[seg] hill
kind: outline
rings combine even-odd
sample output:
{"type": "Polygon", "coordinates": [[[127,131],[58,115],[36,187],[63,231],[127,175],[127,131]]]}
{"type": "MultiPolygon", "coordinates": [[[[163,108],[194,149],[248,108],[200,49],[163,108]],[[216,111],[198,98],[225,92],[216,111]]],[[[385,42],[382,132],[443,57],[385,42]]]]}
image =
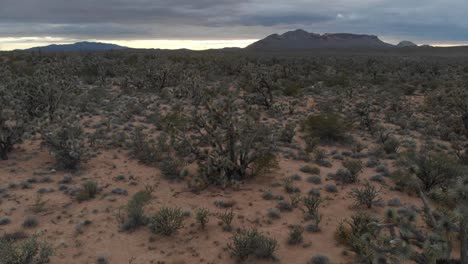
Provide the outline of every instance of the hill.
{"type": "Polygon", "coordinates": [[[316,49],[360,49],[365,48],[374,49],[395,47],[394,46],[381,40],[376,36],[372,35],[341,33],[332,34],[328,33],[320,35],[321,34],[310,33],[300,29],[299,30],[291,31],[285,33],[281,35],[275,34],[271,35],[248,46],[245,48],[249,50],[272,51],[305,50],[316,49]]]}
{"type": "Polygon", "coordinates": [[[71,44],[63,44],[59,45],[55,44],[39,47],[35,47],[25,50],[28,51],[33,51],[54,52],[59,52],[82,51],[100,51],[117,50],[130,49],[127,47],[121,46],[114,44],[95,42],[78,42],[71,44]]]}

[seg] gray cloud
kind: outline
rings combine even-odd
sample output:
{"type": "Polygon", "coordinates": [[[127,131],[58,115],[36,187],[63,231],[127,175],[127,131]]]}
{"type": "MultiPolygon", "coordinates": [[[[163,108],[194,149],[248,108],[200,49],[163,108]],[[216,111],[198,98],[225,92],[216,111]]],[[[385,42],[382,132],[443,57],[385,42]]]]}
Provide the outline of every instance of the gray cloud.
{"type": "Polygon", "coordinates": [[[309,31],[322,33],[327,32],[349,32],[374,34],[385,37],[437,42],[460,41],[468,41],[468,17],[464,14],[468,8],[468,3],[463,0],[334,0],[327,1],[313,0],[236,0],[86,0],[74,1],[52,0],[0,0],[0,37],[57,37],[79,39],[93,38],[106,39],[219,39],[260,38],[272,33],[298,28],[303,28],[309,31]]]}

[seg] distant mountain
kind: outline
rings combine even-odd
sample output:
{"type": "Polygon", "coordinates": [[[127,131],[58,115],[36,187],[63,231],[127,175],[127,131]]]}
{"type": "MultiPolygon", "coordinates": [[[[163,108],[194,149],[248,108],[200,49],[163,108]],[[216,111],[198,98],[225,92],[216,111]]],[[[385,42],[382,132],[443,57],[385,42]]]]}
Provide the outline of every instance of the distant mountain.
{"type": "Polygon", "coordinates": [[[410,41],[402,41],[395,46],[399,47],[417,47],[418,45],[410,41]]]}
{"type": "Polygon", "coordinates": [[[85,51],[98,51],[119,50],[128,49],[128,47],[121,46],[114,44],[95,42],[79,42],[72,44],[66,44],[56,45],[56,44],[45,46],[39,47],[35,47],[25,50],[28,51],[33,51],[54,52],[62,52],[85,51]]]}
{"type": "Polygon", "coordinates": [[[299,50],[322,49],[350,49],[365,48],[374,49],[395,47],[392,45],[381,41],[377,36],[371,35],[352,34],[346,33],[340,33],[332,34],[328,33],[320,35],[321,34],[310,33],[300,29],[299,30],[291,31],[285,33],[281,35],[273,34],[246,47],[247,50],[262,51],[276,51],[299,50]]]}

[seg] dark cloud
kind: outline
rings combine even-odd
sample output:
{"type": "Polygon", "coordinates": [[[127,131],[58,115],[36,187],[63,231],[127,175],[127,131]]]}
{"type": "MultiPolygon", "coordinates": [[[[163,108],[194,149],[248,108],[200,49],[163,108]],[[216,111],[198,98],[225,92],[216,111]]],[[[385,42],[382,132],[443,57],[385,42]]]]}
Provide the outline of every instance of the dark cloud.
{"type": "Polygon", "coordinates": [[[0,37],[57,37],[79,39],[175,39],[260,38],[268,34],[298,28],[303,28],[309,31],[321,33],[328,32],[345,32],[366,33],[399,38],[439,42],[456,41],[468,41],[468,17],[464,14],[468,7],[468,2],[461,0],[335,0],[328,1],[312,0],[235,0],[80,0],[75,1],[53,0],[0,0],[0,37]]]}

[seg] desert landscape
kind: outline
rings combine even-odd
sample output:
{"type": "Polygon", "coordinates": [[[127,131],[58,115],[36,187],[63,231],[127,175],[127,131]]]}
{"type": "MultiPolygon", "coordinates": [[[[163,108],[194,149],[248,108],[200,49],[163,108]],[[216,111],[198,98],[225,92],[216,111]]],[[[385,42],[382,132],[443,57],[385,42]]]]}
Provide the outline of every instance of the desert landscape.
{"type": "Polygon", "coordinates": [[[274,35],[247,48],[204,51],[115,49],[96,51],[46,51],[40,50],[0,52],[0,264],[51,263],[308,263],[312,264],[341,263],[467,263],[468,201],[468,143],[468,65],[464,48],[416,47],[407,43],[391,48],[373,36],[312,35],[318,39],[338,38],[336,46],[305,51],[296,42],[301,38],[311,38],[306,31],[293,31],[282,36],[274,35]],[[357,39],[355,49],[335,50],[346,41],[352,47],[357,39]]]}

